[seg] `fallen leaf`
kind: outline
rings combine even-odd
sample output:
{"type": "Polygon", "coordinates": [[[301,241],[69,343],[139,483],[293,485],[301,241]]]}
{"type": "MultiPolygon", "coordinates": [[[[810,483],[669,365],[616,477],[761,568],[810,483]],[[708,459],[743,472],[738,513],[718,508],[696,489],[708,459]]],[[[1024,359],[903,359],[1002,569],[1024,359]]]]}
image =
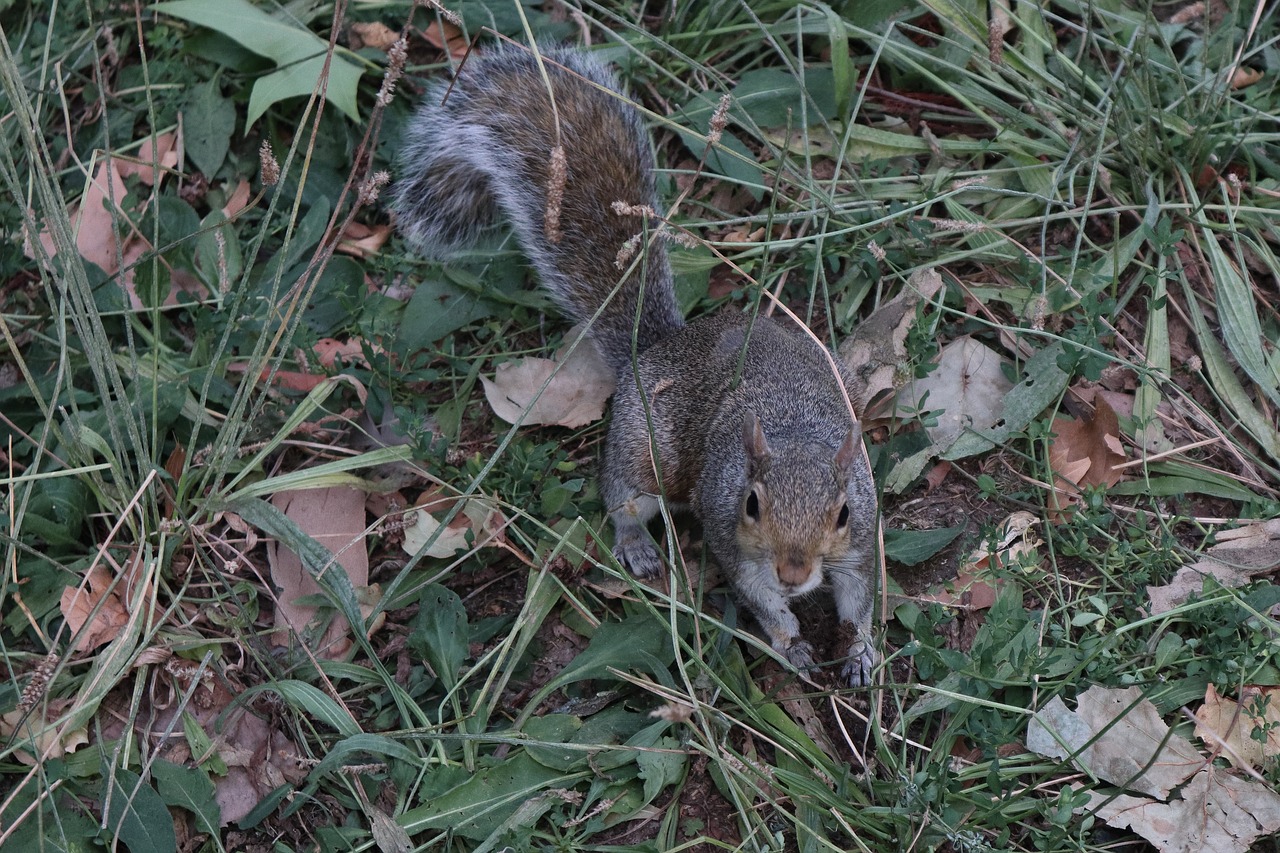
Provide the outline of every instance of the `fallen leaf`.
{"type": "Polygon", "coordinates": [[[440,50],[446,50],[452,59],[459,60],[466,54],[470,44],[459,27],[446,20],[437,19],[422,30],[422,36],[430,44],[440,50]]]}
{"type": "Polygon", "coordinates": [[[1035,553],[1043,543],[1035,531],[1040,519],[1029,511],[1015,511],[1002,522],[1000,537],[985,539],[966,559],[962,565],[962,571],[973,569],[985,569],[991,567],[1006,568],[1023,566],[1023,556],[1035,553]]]}
{"type": "Polygon", "coordinates": [[[1206,765],[1206,760],[1191,743],[1179,735],[1171,733],[1154,706],[1137,687],[1115,689],[1094,685],[1078,697],[1076,712],[1070,711],[1060,697],[1055,696],[1033,716],[1028,726],[1027,748],[1038,754],[1060,759],[1068,759],[1087,773],[1120,787],[1162,799],[1206,765]]]}
{"type": "Polygon", "coordinates": [[[382,223],[372,226],[365,225],[358,222],[350,222],[343,232],[335,248],[336,251],[358,258],[365,258],[378,253],[390,237],[392,230],[389,224],[382,223]]]}
{"type": "MultiPolygon", "coordinates": [[[[351,24],[350,29],[351,33],[359,38],[360,45],[385,51],[400,37],[399,32],[380,22],[356,22],[351,24]]],[[[359,49],[359,46],[353,44],[351,49],[359,49]]]]}
{"type": "Polygon", "coordinates": [[[1204,704],[1195,712],[1197,723],[1195,732],[1212,752],[1221,752],[1233,766],[1240,768],[1248,766],[1261,768],[1267,758],[1280,755],[1280,687],[1246,686],[1241,689],[1241,702],[1220,696],[1211,682],[1207,687],[1204,704]],[[1221,749],[1220,743],[1225,743],[1230,749],[1221,749]],[[1255,734],[1262,736],[1261,740],[1255,739],[1255,734]]]}
{"type": "Polygon", "coordinates": [[[1262,71],[1244,67],[1237,67],[1233,72],[1230,83],[1231,88],[1237,90],[1245,88],[1253,85],[1260,81],[1264,76],[1262,71]]]}
{"type": "Polygon", "coordinates": [[[69,704],[69,700],[61,699],[47,703],[42,713],[40,708],[28,710],[17,708],[0,716],[0,740],[13,739],[17,742],[25,742],[25,748],[15,748],[12,755],[21,763],[28,766],[43,765],[48,759],[58,759],[88,743],[87,723],[71,731],[55,723],[69,704]]]}
{"type": "Polygon", "coordinates": [[[1280,829],[1280,795],[1266,785],[1242,779],[1210,766],[1194,776],[1180,792],[1180,796],[1165,803],[1122,794],[1114,797],[1098,792],[1090,792],[1090,804],[1078,811],[1093,811],[1111,826],[1130,829],[1146,839],[1161,853],[1247,853],[1256,839],[1280,829]]]}
{"type": "MultiPolygon", "coordinates": [[[[318,543],[328,548],[357,590],[368,585],[368,547],[365,536],[365,492],[349,487],[326,488],[280,492],[273,496],[272,503],[318,543]]],[[[317,613],[317,606],[299,603],[298,599],[321,594],[322,588],[295,553],[275,540],[268,544],[268,558],[273,582],[280,588],[275,615],[275,631],[272,641],[277,645],[287,645],[291,634],[302,635],[317,613]]],[[[337,613],[314,650],[319,656],[330,659],[340,658],[351,648],[350,627],[345,617],[337,613]]]]}
{"type": "Polygon", "coordinates": [[[894,417],[909,419],[926,410],[937,413],[936,424],[925,427],[933,446],[933,453],[944,453],[967,429],[988,430],[1003,417],[1004,399],[1013,386],[1003,371],[1003,358],[993,350],[971,337],[963,336],[946,345],[939,354],[936,369],[923,378],[910,381],[899,392],[894,403],[894,417]]]}
{"type": "Polygon", "coordinates": [[[90,571],[84,583],[76,587],[67,587],[62,592],[60,600],[60,611],[74,635],[85,629],[77,646],[80,651],[88,652],[116,638],[121,630],[129,621],[128,611],[118,591],[111,588],[115,576],[103,563],[98,563],[90,571]]]}
{"type": "Polygon", "coordinates": [[[366,346],[376,353],[382,352],[382,348],[376,344],[370,344],[359,337],[353,337],[345,341],[339,341],[333,338],[323,338],[316,342],[312,349],[318,359],[319,364],[325,367],[333,367],[341,359],[343,364],[370,367],[364,353],[366,346]]]}
{"type": "Polygon", "coordinates": [[[1181,567],[1168,585],[1147,586],[1151,615],[1159,615],[1173,610],[1192,596],[1202,592],[1204,577],[1212,577],[1224,587],[1233,588],[1245,585],[1253,576],[1268,573],[1280,566],[1280,518],[1262,522],[1253,522],[1231,530],[1219,531],[1215,534],[1217,543],[1205,550],[1203,557],[1194,564],[1181,567]]]}
{"type": "Polygon", "coordinates": [[[1115,412],[1105,398],[1099,395],[1095,397],[1095,409],[1092,417],[1075,420],[1060,417],[1055,419],[1052,427],[1054,435],[1049,444],[1049,464],[1056,477],[1050,503],[1055,511],[1050,517],[1057,522],[1066,518],[1061,510],[1078,500],[1080,487],[1108,487],[1116,484],[1122,477],[1121,467],[1127,458],[1119,436],[1118,420],[1115,412]]]}
{"type": "MultiPolygon", "coordinates": [[[[500,544],[508,520],[499,509],[487,499],[473,497],[466,499],[462,509],[442,531],[426,552],[427,557],[448,558],[461,551],[492,545],[500,544]]],[[[417,508],[405,514],[416,522],[405,530],[402,548],[407,554],[416,555],[442,525],[440,519],[447,515],[456,499],[437,495],[421,500],[417,508]]]]}
{"type": "Polygon", "coordinates": [[[906,349],[906,338],[916,319],[916,307],[920,302],[931,300],[943,284],[940,274],[930,267],[912,274],[902,293],[880,307],[856,327],[851,337],[845,340],[839,348],[839,356],[852,375],[854,383],[848,390],[856,412],[861,416],[880,394],[902,387],[911,377],[911,361],[906,349]]]}
{"type": "Polygon", "coordinates": [[[524,425],[557,425],[576,428],[600,419],[603,415],[605,403],[613,391],[616,376],[593,347],[584,342],[563,362],[568,343],[556,355],[556,359],[528,358],[499,365],[493,380],[482,377],[486,398],[499,418],[513,424],[519,421],[524,425]],[[547,387],[537,396],[545,383],[547,387]]]}
{"type": "Polygon", "coordinates": [[[251,189],[247,180],[241,178],[236,187],[228,198],[222,209],[224,216],[231,219],[246,207],[250,199],[251,189]]]}
{"type": "Polygon", "coordinates": [[[176,133],[170,132],[157,137],[151,136],[143,141],[135,158],[129,159],[118,158],[114,160],[121,178],[136,175],[145,185],[152,186],[162,180],[166,171],[176,167],[180,159],[180,146],[176,133]]]}

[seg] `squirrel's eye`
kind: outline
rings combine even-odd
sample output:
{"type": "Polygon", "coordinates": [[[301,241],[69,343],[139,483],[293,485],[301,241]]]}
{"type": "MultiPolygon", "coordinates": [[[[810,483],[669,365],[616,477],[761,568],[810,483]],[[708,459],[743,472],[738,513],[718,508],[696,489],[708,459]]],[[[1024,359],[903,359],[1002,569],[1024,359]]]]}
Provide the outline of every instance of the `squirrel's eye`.
{"type": "Polygon", "coordinates": [[[847,503],[841,507],[836,524],[837,529],[841,529],[845,527],[849,520],[850,511],[847,503]]]}
{"type": "Polygon", "coordinates": [[[753,488],[746,500],[744,509],[747,517],[751,520],[757,522],[760,520],[759,500],[756,492],[753,488]]]}

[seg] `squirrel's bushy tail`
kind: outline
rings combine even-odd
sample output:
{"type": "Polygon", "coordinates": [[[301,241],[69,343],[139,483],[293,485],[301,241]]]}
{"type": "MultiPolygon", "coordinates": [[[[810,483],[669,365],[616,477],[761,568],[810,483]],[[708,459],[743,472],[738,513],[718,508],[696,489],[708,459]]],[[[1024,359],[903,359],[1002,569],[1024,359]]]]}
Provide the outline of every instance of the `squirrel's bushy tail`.
{"type": "Polygon", "coordinates": [[[631,365],[633,330],[639,316],[637,343],[639,352],[684,325],[675,298],[666,252],[659,241],[640,242],[641,258],[620,288],[623,271],[614,264],[619,251],[645,229],[644,215],[616,213],[613,202],[656,209],[653,156],[637,111],[621,97],[616,79],[604,66],[575,49],[544,50],[545,79],[532,52],[506,47],[483,57],[472,56],[461,68],[451,88],[443,82],[432,87],[407,128],[392,205],[401,231],[424,254],[441,258],[467,246],[501,214],[509,220],[527,256],[557,303],[575,320],[589,319],[607,302],[590,335],[607,360],[619,371],[631,365]],[[553,148],[563,147],[564,180],[553,179],[553,148]],[[555,111],[546,91],[549,80],[554,95],[555,111]],[[549,188],[554,212],[548,216],[549,188]]]}

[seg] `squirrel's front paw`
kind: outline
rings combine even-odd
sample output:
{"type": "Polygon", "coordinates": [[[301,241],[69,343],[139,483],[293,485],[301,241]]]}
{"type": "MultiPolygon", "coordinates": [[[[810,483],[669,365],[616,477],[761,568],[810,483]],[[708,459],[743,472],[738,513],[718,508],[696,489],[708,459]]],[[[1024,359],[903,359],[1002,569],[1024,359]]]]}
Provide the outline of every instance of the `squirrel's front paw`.
{"type": "Polygon", "coordinates": [[[814,651],[810,643],[801,639],[795,639],[785,648],[779,649],[786,658],[797,670],[804,672],[815,668],[814,651]]]}
{"type": "Polygon", "coordinates": [[[858,687],[869,686],[872,682],[872,672],[878,662],[878,656],[870,643],[862,639],[857,639],[850,644],[847,655],[847,659],[842,669],[842,676],[851,687],[858,687]]]}
{"type": "Polygon", "coordinates": [[[613,550],[614,556],[635,576],[639,578],[651,578],[659,575],[663,568],[660,556],[651,542],[638,536],[617,541],[613,550]]]}

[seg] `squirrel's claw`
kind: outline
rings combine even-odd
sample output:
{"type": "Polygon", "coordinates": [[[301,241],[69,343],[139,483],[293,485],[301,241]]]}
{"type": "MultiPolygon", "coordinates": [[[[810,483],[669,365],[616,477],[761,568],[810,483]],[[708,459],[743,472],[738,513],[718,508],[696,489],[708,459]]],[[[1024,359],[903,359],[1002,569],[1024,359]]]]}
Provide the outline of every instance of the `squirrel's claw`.
{"type": "Polygon", "coordinates": [[[812,646],[807,640],[795,639],[785,648],[779,650],[794,667],[801,672],[805,672],[815,668],[814,651],[812,646]]]}
{"type": "Polygon", "coordinates": [[[651,542],[642,537],[621,537],[613,549],[614,557],[637,578],[653,578],[661,573],[663,568],[660,555],[651,542]]]}
{"type": "Polygon", "coordinates": [[[850,646],[847,659],[842,669],[842,676],[851,687],[858,687],[869,686],[872,682],[872,672],[878,662],[878,657],[870,643],[861,639],[857,639],[850,646]]]}

